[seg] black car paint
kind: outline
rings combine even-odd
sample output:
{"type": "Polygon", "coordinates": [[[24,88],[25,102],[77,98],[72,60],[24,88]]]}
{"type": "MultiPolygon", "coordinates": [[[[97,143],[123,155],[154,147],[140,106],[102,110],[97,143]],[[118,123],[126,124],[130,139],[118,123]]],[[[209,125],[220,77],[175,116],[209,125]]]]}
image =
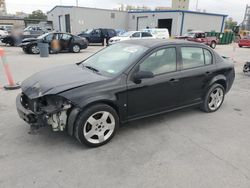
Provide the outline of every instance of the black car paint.
{"type": "Polygon", "coordinates": [[[105,103],[110,105],[117,111],[122,123],[132,120],[182,108],[189,106],[198,105],[202,102],[207,91],[210,86],[215,83],[220,83],[225,87],[226,93],[231,88],[235,76],[233,63],[223,59],[215,52],[205,45],[189,42],[182,42],[178,41],[170,42],[165,42],[161,40],[154,40],[148,41],[143,40],[139,41],[129,41],[123,42],[133,44],[140,43],[150,48],[138,59],[132,64],[122,73],[114,77],[108,77],[102,76],[90,70],[83,70],[81,64],[68,66],[60,68],[55,68],[35,75],[23,82],[22,87],[23,93],[31,98],[35,99],[50,95],[58,95],[71,102],[74,106],[68,117],[68,131],[71,135],[73,132],[74,122],[78,112],[82,111],[92,104],[101,103],[105,103]],[[162,74],[151,79],[143,79],[140,84],[136,84],[133,79],[134,74],[137,65],[153,52],[157,49],[173,46],[177,49],[177,72],[162,74]],[[213,63],[214,64],[182,71],[182,61],[180,53],[180,47],[187,46],[204,48],[210,51],[213,55],[213,63]],[[41,92],[39,96],[36,88],[32,89],[36,83],[40,83],[41,92]],[[49,83],[46,81],[50,74],[54,76],[49,83]],[[69,70],[68,76],[64,76],[65,69],[69,70]],[[72,80],[68,81],[69,76],[72,80]],[[33,92],[37,93],[34,96],[33,92]]]}
{"type": "MultiPolygon", "coordinates": [[[[80,46],[80,49],[84,49],[87,48],[88,44],[88,41],[87,43],[86,39],[80,37],[67,33],[58,33],[54,32],[52,33],[48,33],[53,35],[53,39],[55,36],[55,35],[60,34],[58,35],[64,34],[71,35],[71,39],[70,40],[66,46],[66,48],[62,48],[61,51],[70,51],[72,46],[72,45],[76,44],[80,46]]],[[[29,50],[31,46],[39,44],[37,43],[39,42],[44,42],[49,44],[49,48],[51,48],[51,41],[46,41],[45,38],[40,39],[36,38],[26,38],[25,40],[24,38],[19,46],[26,52],[29,53],[29,50]]]]}
{"type": "Polygon", "coordinates": [[[107,41],[111,38],[115,36],[116,36],[116,31],[112,29],[108,29],[100,28],[99,29],[95,29],[90,33],[83,32],[79,34],[78,35],[78,36],[83,37],[85,37],[88,41],[90,43],[103,43],[105,38],[107,39],[107,41]],[[99,30],[99,33],[94,32],[97,30],[99,30]]]}
{"type": "Polygon", "coordinates": [[[19,46],[22,42],[22,40],[31,39],[31,38],[34,39],[39,36],[41,35],[39,34],[40,35],[36,34],[28,35],[15,36],[10,34],[10,35],[5,36],[1,37],[1,42],[7,44],[5,45],[15,46],[19,46]]]}

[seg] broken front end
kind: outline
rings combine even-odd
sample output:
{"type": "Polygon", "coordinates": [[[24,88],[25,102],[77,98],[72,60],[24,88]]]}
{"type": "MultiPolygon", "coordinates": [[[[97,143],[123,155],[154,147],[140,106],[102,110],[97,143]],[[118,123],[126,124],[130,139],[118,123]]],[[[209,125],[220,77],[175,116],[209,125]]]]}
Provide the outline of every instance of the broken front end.
{"type": "Polygon", "coordinates": [[[24,93],[22,93],[17,96],[16,101],[17,110],[20,117],[29,124],[37,128],[49,125],[50,126],[52,127],[53,131],[61,131],[65,130],[69,113],[73,106],[70,101],[60,96],[56,95],[49,95],[33,99],[28,98],[24,93]]]}

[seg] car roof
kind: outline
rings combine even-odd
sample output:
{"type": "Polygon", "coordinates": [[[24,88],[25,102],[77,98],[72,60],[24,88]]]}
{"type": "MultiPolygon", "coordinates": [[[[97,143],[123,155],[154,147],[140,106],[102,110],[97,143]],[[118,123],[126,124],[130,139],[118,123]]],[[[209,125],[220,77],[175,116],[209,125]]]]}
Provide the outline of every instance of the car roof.
{"type": "Polygon", "coordinates": [[[139,39],[137,40],[129,40],[121,41],[121,43],[127,43],[131,44],[144,46],[148,48],[153,48],[162,46],[167,45],[188,45],[193,45],[201,47],[203,47],[206,45],[198,43],[184,40],[178,39],[139,39]]]}

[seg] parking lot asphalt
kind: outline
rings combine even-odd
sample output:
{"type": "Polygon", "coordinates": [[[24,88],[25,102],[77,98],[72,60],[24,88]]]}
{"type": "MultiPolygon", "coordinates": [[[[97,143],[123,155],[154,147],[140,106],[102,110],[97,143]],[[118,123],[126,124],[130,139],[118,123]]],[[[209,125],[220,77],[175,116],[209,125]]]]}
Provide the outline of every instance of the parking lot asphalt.
{"type": "MultiPolygon", "coordinates": [[[[235,57],[236,78],[233,87],[227,95],[223,105],[219,111],[208,114],[196,109],[191,108],[132,122],[122,126],[111,142],[99,148],[90,149],[81,145],[73,138],[64,133],[52,132],[50,128],[42,128],[35,134],[29,134],[29,126],[18,117],[15,107],[15,97],[21,90],[11,91],[0,90],[0,188],[33,188],[37,187],[66,188],[82,187],[97,188],[101,187],[114,188],[162,188],[250,188],[250,77],[242,73],[243,62],[250,60],[250,48],[237,48],[233,52],[233,44],[224,46],[217,46],[216,50],[222,55],[235,57]]],[[[48,58],[41,58],[37,55],[25,55],[19,47],[3,47],[6,52],[6,57],[16,81],[21,81],[37,71],[60,65],[78,62],[102,48],[101,46],[92,46],[78,54],[67,53],[52,55],[48,58]]],[[[6,84],[2,64],[0,65],[0,85],[6,84]]]]}

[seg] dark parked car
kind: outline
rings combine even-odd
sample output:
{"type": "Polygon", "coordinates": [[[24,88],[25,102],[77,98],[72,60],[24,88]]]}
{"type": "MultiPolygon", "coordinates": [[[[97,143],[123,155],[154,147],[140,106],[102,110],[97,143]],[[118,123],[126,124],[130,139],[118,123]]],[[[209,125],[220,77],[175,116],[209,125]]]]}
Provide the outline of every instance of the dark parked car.
{"type": "Polygon", "coordinates": [[[18,46],[22,47],[22,48],[25,53],[34,54],[39,54],[40,52],[39,48],[38,47],[38,42],[42,42],[50,44],[49,45],[49,51],[50,53],[54,53],[55,51],[52,46],[53,42],[54,41],[58,41],[58,47],[59,49],[55,52],[66,51],[77,53],[80,52],[81,49],[86,49],[88,46],[88,41],[84,38],[73,35],[68,33],[55,32],[51,32],[42,35],[36,38],[29,38],[22,40],[22,43],[18,46]]]}
{"type": "Polygon", "coordinates": [[[39,27],[32,27],[30,26],[28,27],[21,31],[22,30],[14,31],[16,30],[11,31],[9,35],[6,35],[1,37],[1,42],[6,44],[7,45],[14,46],[18,46],[21,42],[23,39],[30,38],[34,38],[38,37],[43,34],[49,32],[45,29],[43,29],[39,27]],[[16,33],[14,32],[18,32],[18,34],[16,33]]]}
{"type": "Polygon", "coordinates": [[[83,37],[85,37],[88,41],[90,43],[102,43],[103,46],[104,44],[104,39],[106,39],[106,43],[108,43],[109,39],[117,35],[116,31],[113,29],[108,29],[100,28],[98,29],[92,29],[85,32],[80,33],[78,36],[83,37]]]}
{"type": "Polygon", "coordinates": [[[99,146],[108,142],[114,135],[120,124],[129,121],[192,106],[199,106],[206,112],[214,112],[219,109],[223,102],[225,95],[230,89],[233,83],[235,75],[234,67],[233,63],[223,58],[206,45],[180,40],[147,39],[149,40],[131,40],[118,43],[104,49],[80,63],[59,67],[40,72],[30,77],[22,83],[22,93],[18,95],[16,100],[17,110],[21,118],[33,126],[41,126],[50,125],[54,131],[61,131],[66,130],[70,135],[74,135],[80,142],[90,146],[99,146]]]}

